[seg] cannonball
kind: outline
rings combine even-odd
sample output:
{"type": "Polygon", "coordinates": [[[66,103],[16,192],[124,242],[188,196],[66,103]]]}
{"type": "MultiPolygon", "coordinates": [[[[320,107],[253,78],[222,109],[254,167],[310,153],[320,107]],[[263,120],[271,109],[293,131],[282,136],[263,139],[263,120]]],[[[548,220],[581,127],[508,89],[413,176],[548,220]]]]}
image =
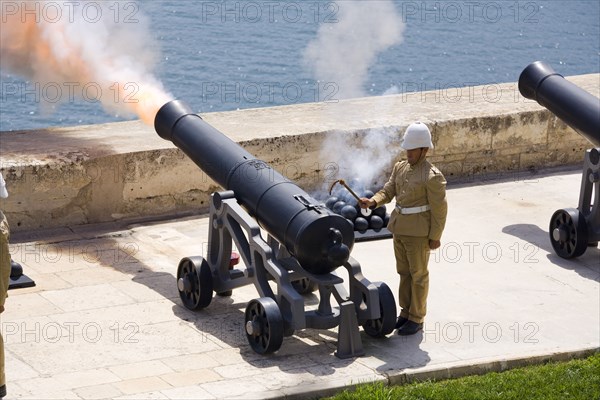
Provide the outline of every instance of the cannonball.
{"type": "Polygon", "coordinates": [[[374,230],[378,230],[382,228],[384,224],[384,219],[376,215],[372,215],[369,222],[369,227],[374,230]]]}
{"type": "Polygon", "coordinates": [[[341,215],[345,218],[353,221],[356,217],[357,217],[358,213],[355,207],[355,206],[346,204],[341,210],[341,215]]]}
{"type": "Polygon", "coordinates": [[[334,205],[338,200],[339,202],[339,198],[335,196],[331,196],[326,200],[325,205],[328,209],[332,210],[334,205]]]}
{"type": "Polygon", "coordinates": [[[357,177],[353,178],[348,182],[348,185],[352,188],[356,190],[358,188],[363,188],[364,186],[364,185],[361,179],[357,177]]]}
{"type": "Polygon", "coordinates": [[[383,219],[385,216],[387,211],[385,206],[380,206],[373,210],[373,215],[379,216],[379,217],[383,219]]]}
{"type": "Polygon", "coordinates": [[[356,206],[358,205],[358,201],[351,195],[349,197],[345,199],[346,203],[349,205],[356,206]]]}
{"type": "Polygon", "coordinates": [[[363,192],[363,196],[361,197],[370,198],[374,195],[374,192],[370,190],[366,190],[364,191],[363,192]]]}
{"type": "Polygon", "coordinates": [[[23,274],[23,267],[18,263],[12,260],[11,259],[10,265],[11,263],[10,278],[15,279],[16,279],[20,278],[23,274]]]}
{"type": "Polygon", "coordinates": [[[354,207],[358,206],[358,201],[353,197],[352,197],[347,200],[346,199],[346,204],[348,204],[350,206],[354,207]]]}
{"type": "Polygon", "coordinates": [[[365,218],[361,217],[357,217],[354,222],[354,230],[361,232],[363,232],[367,230],[369,225],[369,223],[365,218]]]}
{"type": "Polygon", "coordinates": [[[384,218],[384,226],[387,227],[389,222],[390,216],[389,214],[386,214],[384,218]]]}
{"type": "Polygon", "coordinates": [[[343,201],[346,202],[348,195],[346,192],[347,191],[340,191],[335,195],[338,197],[339,201],[343,201]]]}
{"type": "Polygon", "coordinates": [[[339,200],[333,206],[332,211],[338,214],[340,214],[343,207],[346,206],[346,202],[339,200]]]}

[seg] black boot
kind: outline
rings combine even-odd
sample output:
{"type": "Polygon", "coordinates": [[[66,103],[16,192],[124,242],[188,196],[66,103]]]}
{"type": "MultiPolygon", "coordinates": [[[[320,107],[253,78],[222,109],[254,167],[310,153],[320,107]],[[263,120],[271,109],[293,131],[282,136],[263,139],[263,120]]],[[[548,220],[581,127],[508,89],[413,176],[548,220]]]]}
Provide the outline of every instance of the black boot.
{"type": "Polygon", "coordinates": [[[7,394],[6,387],[5,383],[4,385],[0,386],[0,399],[4,398],[7,394]]]}
{"type": "Polygon", "coordinates": [[[408,335],[412,335],[416,333],[422,329],[423,325],[422,323],[417,323],[413,321],[409,320],[398,330],[398,335],[406,336],[408,335]]]}
{"type": "Polygon", "coordinates": [[[402,327],[408,320],[409,319],[401,316],[399,316],[396,323],[395,328],[396,329],[398,329],[402,327]]]}

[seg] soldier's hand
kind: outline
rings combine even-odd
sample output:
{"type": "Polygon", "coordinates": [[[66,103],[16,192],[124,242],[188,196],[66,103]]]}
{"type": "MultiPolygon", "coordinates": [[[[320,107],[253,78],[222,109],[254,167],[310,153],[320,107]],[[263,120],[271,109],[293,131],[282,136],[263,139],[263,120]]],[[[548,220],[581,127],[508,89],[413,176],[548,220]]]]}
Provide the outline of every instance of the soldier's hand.
{"type": "Polygon", "coordinates": [[[369,208],[376,205],[376,203],[374,200],[366,198],[360,198],[359,204],[361,208],[365,208],[363,209],[369,208]]]}
{"type": "Polygon", "coordinates": [[[0,313],[2,313],[5,309],[3,305],[0,305],[0,313]]]}
{"type": "Polygon", "coordinates": [[[441,245],[441,241],[439,240],[429,240],[429,246],[431,250],[434,250],[440,247],[441,245]]]}

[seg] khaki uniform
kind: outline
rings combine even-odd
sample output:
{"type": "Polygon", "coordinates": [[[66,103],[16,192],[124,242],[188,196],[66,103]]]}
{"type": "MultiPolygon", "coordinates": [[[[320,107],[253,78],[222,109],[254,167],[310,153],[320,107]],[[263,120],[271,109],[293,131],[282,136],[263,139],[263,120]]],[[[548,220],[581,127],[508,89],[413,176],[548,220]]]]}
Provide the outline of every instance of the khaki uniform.
{"type": "MultiPolygon", "coordinates": [[[[0,210],[0,306],[4,307],[5,302],[7,295],[11,269],[11,258],[8,245],[9,237],[9,227],[6,218],[0,210]]],[[[0,386],[5,385],[5,368],[4,345],[2,336],[0,332],[0,386]]]]}
{"type": "Polygon", "coordinates": [[[406,161],[401,161],[395,164],[389,181],[372,198],[379,206],[395,199],[397,205],[403,208],[409,208],[429,205],[430,210],[411,214],[401,214],[397,208],[393,210],[387,227],[393,235],[396,268],[400,278],[399,294],[400,316],[407,318],[418,323],[422,323],[426,313],[426,303],[429,285],[428,261],[429,257],[429,240],[440,240],[445,225],[447,212],[446,189],[446,181],[442,173],[425,158],[413,166],[406,161]]]}

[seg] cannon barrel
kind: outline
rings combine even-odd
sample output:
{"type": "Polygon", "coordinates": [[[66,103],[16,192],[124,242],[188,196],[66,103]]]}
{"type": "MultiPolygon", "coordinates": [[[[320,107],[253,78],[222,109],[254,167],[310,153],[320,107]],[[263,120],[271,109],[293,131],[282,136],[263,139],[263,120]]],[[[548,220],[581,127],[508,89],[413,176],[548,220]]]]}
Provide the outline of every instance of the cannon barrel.
{"type": "Polygon", "coordinates": [[[256,158],[222,133],[207,123],[198,115],[193,113],[187,104],[179,100],[174,100],[162,106],[155,118],[155,130],[163,138],[172,142],[180,149],[211,178],[225,189],[233,191],[237,200],[258,223],[263,228],[286,248],[296,259],[304,269],[313,274],[322,274],[329,273],[347,261],[354,243],[354,234],[352,224],[342,217],[330,211],[292,182],[271,168],[267,163],[256,158]]]}
{"type": "Polygon", "coordinates": [[[548,65],[540,61],[536,61],[527,66],[522,72],[519,78],[518,85],[520,93],[525,97],[536,101],[554,114],[560,119],[596,146],[600,146],[600,100],[591,94],[565,79],[548,65]]]}

